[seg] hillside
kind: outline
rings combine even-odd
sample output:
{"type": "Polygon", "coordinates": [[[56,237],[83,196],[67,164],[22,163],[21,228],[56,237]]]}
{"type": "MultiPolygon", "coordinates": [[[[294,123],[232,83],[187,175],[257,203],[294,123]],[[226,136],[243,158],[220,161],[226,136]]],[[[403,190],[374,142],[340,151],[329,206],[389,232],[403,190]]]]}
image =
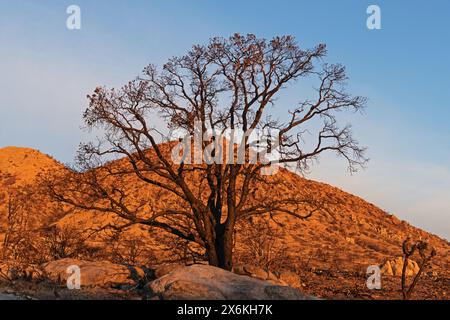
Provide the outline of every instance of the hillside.
{"type": "MultiPolygon", "coordinates": [[[[449,242],[402,221],[358,197],[345,192],[335,187],[303,178],[289,171],[282,169],[275,177],[283,181],[283,186],[275,189],[261,187],[260,196],[268,198],[286,194],[306,194],[318,201],[326,204],[328,210],[316,213],[306,220],[293,219],[287,216],[279,216],[276,223],[271,223],[271,228],[279,235],[276,246],[287,251],[286,257],[294,270],[308,270],[314,272],[318,270],[326,270],[364,275],[368,265],[378,265],[387,259],[402,256],[401,244],[408,236],[429,241],[438,250],[429,272],[440,278],[446,279],[448,284],[450,265],[449,242]]],[[[50,157],[31,149],[9,147],[0,149],[0,184],[2,193],[11,188],[20,187],[27,184],[33,185],[39,172],[47,169],[56,170],[63,167],[50,157]]],[[[169,257],[166,243],[160,239],[164,236],[155,231],[148,232],[147,228],[135,226],[127,229],[124,236],[133,250],[137,246],[146,247],[139,252],[146,255],[151,251],[153,264],[169,257]]],[[[161,193],[131,175],[122,180],[109,184],[126,188],[131,203],[137,203],[143,198],[152,202],[157,207],[181,205],[168,194],[161,193]]],[[[114,216],[81,210],[67,211],[65,215],[52,220],[61,226],[74,226],[86,230],[120,221],[114,216]]],[[[236,252],[245,252],[246,248],[245,239],[245,225],[238,235],[236,252]]],[[[97,246],[111,244],[109,239],[103,234],[94,236],[90,241],[97,246]]],[[[127,163],[122,159],[107,165],[113,167],[126,167],[127,163]]],[[[0,213],[4,209],[4,204],[0,204],[0,213]]],[[[41,223],[49,223],[47,217],[41,223]]],[[[197,183],[194,176],[191,183],[197,183]]],[[[39,198],[44,202],[49,200],[45,198],[39,198]]],[[[255,220],[249,223],[259,224],[255,220]]]]}
{"type": "Polygon", "coordinates": [[[4,175],[1,181],[5,181],[6,176],[14,176],[16,180],[13,184],[19,185],[31,183],[34,181],[36,177],[42,169],[46,169],[59,168],[61,165],[49,156],[43,154],[36,150],[28,148],[10,147],[6,147],[4,148],[0,148],[0,175],[4,175]]]}

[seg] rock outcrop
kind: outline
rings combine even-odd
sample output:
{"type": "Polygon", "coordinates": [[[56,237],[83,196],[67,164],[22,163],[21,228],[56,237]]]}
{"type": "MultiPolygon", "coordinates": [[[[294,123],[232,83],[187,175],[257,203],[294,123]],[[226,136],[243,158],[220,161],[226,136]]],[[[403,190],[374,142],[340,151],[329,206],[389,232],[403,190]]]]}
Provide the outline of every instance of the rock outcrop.
{"type": "MultiPolygon", "coordinates": [[[[404,261],[403,257],[397,257],[397,258],[389,260],[383,263],[381,267],[381,271],[383,275],[397,276],[401,276],[402,274],[403,265],[404,261]]],[[[419,270],[419,268],[418,264],[414,261],[410,259],[409,258],[406,270],[406,276],[413,276],[417,274],[419,270]]]]}
{"type": "Polygon", "coordinates": [[[22,300],[24,299],[20,297],[13,294],[4,293],[0,293],[0,301],[9,300],[22,300]]]}
{"type": "Polygon", "coordinates": [[[291,287],[299,289],[299,288],[303,287],[303,283],[301,282],[300,278],[295,272],[289,271],[282,271],[279,276],[279,280],[291,287]]]}
{"type": "Polygon", "coordinates": [[[299,276],[294,272],[285,270],[275,274],[271,272],[255,266],[247,265],[238,265],[234,267],[233,272],[240,275],[243,275],[258,279],[267,281],[273,284],[284,286],[289,286],[295,288],[301,288],[302,284],[299,276]]]}
{"type": "Polygon", "coordinates": [[[243,275],[262,280],[265,280],[275,284],[279,284],[286,285],[285,283],[280,283],[280,281],[278,277],[271,272],[255,266],[247,265],[238,265],[234,267],[233,272],[239,275],[243,275]]]}
{"type": "Polygon", "coordinates": [[[215,267],[204,265],[193,265],[188,267],[178,268],[162,277],[146,285],[151,297],[167,300],[248,300],[252,299],[257,300],[309,300],[314,298],[304,294],[296,289],[286,286],[275,285],[270,282],[232,273],[215,267]]]}
{"type": "Polygon", "coordinates": [[[0,261],[0,280],[3,279],[11,281],[11,280],[22,279],[36,279],[41,278],[42,274],[42,268],[38,265],[26,265],[11,261],[0,261]]]}
{"type": "Polygon", "coordinates": [[[154,272],[155,278],[159,278],[178,269],[186,267],[185,266],[185,265],[173,263],[169,263],[167,264],[162,264],[154,268],[154,272]]]}
{"type": "Polygon", "coordinates": [[[50,280],[60,283],[66,283],[68,278],[73,272],[74,268],[71,266],[76,266],[80,268],[81,279],[80,283],[82,287],[106,287],[116,285],[132,285],[138,283],[139,280],[145,277],[145,271],[141,268],[116,264],[106,261],[97,261],[95,262],[72,259],[62,259],[44,264],[42,267],[45,274],[50,280]]]}

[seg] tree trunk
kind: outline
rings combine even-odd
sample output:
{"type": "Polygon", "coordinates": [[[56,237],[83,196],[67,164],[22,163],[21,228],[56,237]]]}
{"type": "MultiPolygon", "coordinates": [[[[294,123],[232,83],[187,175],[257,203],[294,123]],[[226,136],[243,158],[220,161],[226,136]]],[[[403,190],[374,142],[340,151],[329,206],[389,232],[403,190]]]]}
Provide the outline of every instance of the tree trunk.
{"type": "Polygon", "coordinates": [[[216,245],[215,245],[218,258],[218,267],[226,270],[231,271],[233,266],[232,261],[233,242],[232,233],[225,231],[217,235],[216,240],[216,245]]]}
{"type": "Polygon", "coordinates": [[[221,268],[226,270],[231,271],[233,266],[232,263],[233,241],[232,232],[226,232],[223,224],[216,226],[216,231],[215,236],[214,243],[210,245],[206,248],[208,256],[208,261],[210,265],[221,268]]]}
{"type": "Polygon", "coordinates": [[[208,261],[209,265],[217,267],[219,267],[219,261],[216,248],[215,246],[210,246],[206,248],[206,252],[208,256],[208,261]]]}

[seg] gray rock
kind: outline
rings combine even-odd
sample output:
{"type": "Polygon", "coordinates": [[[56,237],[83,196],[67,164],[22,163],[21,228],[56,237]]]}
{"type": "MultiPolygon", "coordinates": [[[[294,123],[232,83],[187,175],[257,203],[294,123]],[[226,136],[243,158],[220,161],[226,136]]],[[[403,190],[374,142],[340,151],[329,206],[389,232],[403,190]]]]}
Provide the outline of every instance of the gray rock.
{"type": "Polygon", "coordinates": [[[68,267],[73,266],[78,266],[80,269],[81,281],[81,286],[86,287],[109,287],[115,285],[135,285],[139,280],[145,276],[145,271],[141,268],[115,264],[107,261],[86,261],[67,258],[46,263],[42,267],[47,278],[58,283],[65,283],[70,275],[68,267]]]}
{"type": "Polygon", "coordinates": [[[9,300],[22,300],[24,299],[20,297],[13,294],[0,293],[0,301],[9,300]]]}
{"type": "Polygon", "coordinates": [[[298,290],[287,286],[274,285],[270,282],[232,273],[222,269],[205,265],[193,265],[188,267],[178,268],[162,277],[149,283],[147,287],[153,297],[157,297],[161,299],[182,300],[288,300],[311,300],[316,298],[304,294],[298,290]]]}
{"type": "Polygon", "coordinates": [[[156,278],[159,278],[177,269],[185,267],[184,265],[172,263],[170,264],[163,264],[158,266],[154,269],[154,273],[156,278]]]}

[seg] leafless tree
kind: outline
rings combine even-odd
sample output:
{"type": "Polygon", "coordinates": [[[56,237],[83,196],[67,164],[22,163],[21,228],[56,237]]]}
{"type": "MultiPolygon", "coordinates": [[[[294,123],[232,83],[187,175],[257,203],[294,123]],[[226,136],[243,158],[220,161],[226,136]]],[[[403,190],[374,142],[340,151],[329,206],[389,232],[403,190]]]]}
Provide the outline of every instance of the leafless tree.
{"type": "MultiPolygon", "coordinates": [[[[302,195],[285,195],[269,198],[257,192],[263,184],[276,189],[275,179],[261,174],[261,170],[280,165],[305,170],[324,152],[334,152],[345,158],[351,171],[365,164],[364,149],[354,139],[349,125],[339,127],[336,115],[340,110],[359,111],[365,106],[366,98],[351,95],[345,91],[346,74],[343,66],[323,63],[327,48],[322,44],[310,49],[302,49],[292,36],[276,37],[270,40],[236,34],[228,38],[214,38],[206,45],[195,45],[186,55],[169,59],[162,69],[149,64],[141,76],[118,90],[99,87],[89,97],[89,106],[83,114],[86,127],[102,133],[98,142],[81,145],[77,159],[78,166],[62,179],[48,179],[47,184],[52,195],[57,200],[87,210],[113,213],[125,220],[124,225],[140,224],[161,229],[204,248],[209,264],[230,270],[232,266],[233,239],[236,222],[249,216],[266,214],[271,217],[280,213],[304,220],[321,207],[311,199],[302,195]],[[245,163],[212,161],[202,164],[190,163],[184,157],[180,163],[172,162],[171,149],[178,144],[168,132],[179,129],[192,136],[198,135],[196,123],[200,128],[200,136],[208,138],[202,140],[199,152],[221,159],[225,147],[210,132],[222,132],[239,128],[246,133],[237,143],[230,141],[229,148],[240,147],[245,157],[245,163]],[[255,162],[249,161],[253,146],[249,134],[259,129],[277,129],[274,141],[279,144],[279,158],[255,162]],[[313,97],[303,99],[292,108],[276,102],[284,88],[300,79],[306,79],[316,84],[313,97]],[[164,195],[171,195],[174,203],[163,206],[144,196],[137,201],[130,201],[130,175],[164,195]],[[129,162],[127,167],[116,165],[109,160],[124,158],[129,162]]],[[[269,144],[266,148],[268,154],[271,149],[269,144]]]]}
{"type": "Polygon", "coordinates": [[[31,185],[23,185],[16,187],[10,185],[4,188],[7,190],[0,196],[0,200],[5,204],[0,207],[0,216],[4,219],[0,223],[4,225],[3,232],[3,239],[1,247],[2,259],[9,262],[23,265],[25,268],[27,265],[43,263],[50,260],[59,259],[67,257],[78,257],[82,254],[86,253],[85,238],[82,232],[73,227],[60,227],[53,223],[59,220],[66,213],[59,205],[48,202],[48,198],[39,186],[31,185]]]}
{"type": "Polygon", "coordinates": [[[289,249],[287,245],[282,242],[283,234],[281,227],[267,219],[261,218],[253,220],[254,216],[249,219],[241,222],[237,229],[237,237],[240,244],[235,250],[235,257],[234,261],[238,261],[240,264],[257,266],[267,271],[274,272],[278,272],[288,266],[293,264],[293,260],[289,257],[289,249]]]}
{"type": "Polygon", "coordinates": [[[6,195],[3,196],[5,204],[4,209],[6,212],[5,218],[6,217],[4,234],[2,246],[2,258],[7,259],[12,255],[14,256],[18,246],[27,236],[29,230],[30,218],[26,210],[26,204],[30,198],[30,194],[25,187],[25,191],[16,189],[9,189],[6,195]]]}
{"type": "Polygon", "coordinates": [[[89,248],[86,242],[90,236],[75,227],[51,225],[39,229],[38,236],[42,238],[42,254],[46,255],[46,260],[55,260],[67,258],[84,258],[89,255],[89,248]]]}
{"type": "Polygon", "coordinates": [[[425,268],[436,254],[435,248],[431,246],[428,242],[420,240],[415,242],[408,238],[403,243],[402,247],[404,256],[403,260],[402,277],[402,292],[404,300],[409,300],[416,285],[425,268]],[[413,278],[412,282],[408,287],[406,283],[406,273],[409,260],[414,254],[417,250],[420,256],[419,269],[417,274],[413,278]]]}
{"type": "Polygon", "coordinates": [[[152,250],[144,240],[137,236],[129,235],[116,229],[112,234],[106,236],[109,245],[110,255],[110,261],[117,263],[131,265],[150,265],[154,264],[156,259],[152,250]]]}

